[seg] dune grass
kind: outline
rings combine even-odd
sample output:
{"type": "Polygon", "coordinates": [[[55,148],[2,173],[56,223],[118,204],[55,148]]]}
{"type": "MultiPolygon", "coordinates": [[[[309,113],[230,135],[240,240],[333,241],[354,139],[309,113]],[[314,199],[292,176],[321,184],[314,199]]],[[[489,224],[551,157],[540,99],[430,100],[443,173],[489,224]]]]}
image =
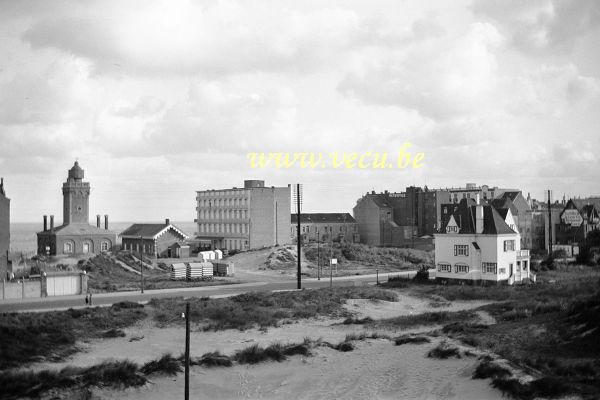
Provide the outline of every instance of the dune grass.
{"type": "Polygon", "coordinates": [[[444,341],[437,346],[428,352],[427,356],[431,358],[444,359],[451,358],[449,357],[461,358],[460,350],[456,347],[447,343],[448,342],[444,341]]]}
{"type": "Polygon", "coordinates": [[[129,326],[146,317],[144,308],[125,306],[121,304],[109,307],[94,307],[61,311],[37,313],[10,313],[0,314],[0,370],[16,367],[32,361],[47,359],[54,361],[60,360],[76,351],[75,342],[81,339],[102,337],[106,334],[111,335],[118,334],[117,330],[129,326]]]}
{"type": "Polygon", "coordinates": [[[185,302],[190,301],[192,322],[202,324],[205,330],[213,330],[236,329],[243,330],[255,327],[266,327],[275,326],[282,320],[309,318],[321,316],[344,316],[349,314],[342,306],[347,299],[356,298],[378,300],[397,301],[397,296],[394,292],[375,287],[338,287],[340,288],[307,290],[284,292],[252,292],[228,298],[217,299],[201,298],[185,299],[181,297],[162,299],[152,299],[149,304],[155,309],[155,319],[160,325],[183,324],[180,314],[184,308],[185,302]]]}
{"type": "Polygon", "coordinates": [[[175,375],[182,370],[181,360],[173,357],[170,353],[166,353],[159,358],[146,363],[140,368],[141,372],[147,375],[155,374],[164,375],[175,375]]]}
{"type": "Polygon", "coordinates": [[[402,335],[395,338],[394,339],[394,344],[398,346],[398,345],[409,344],[419,344],[430,343],[431,341],[428,337],[424,336],[416,335],[402,335]]]}

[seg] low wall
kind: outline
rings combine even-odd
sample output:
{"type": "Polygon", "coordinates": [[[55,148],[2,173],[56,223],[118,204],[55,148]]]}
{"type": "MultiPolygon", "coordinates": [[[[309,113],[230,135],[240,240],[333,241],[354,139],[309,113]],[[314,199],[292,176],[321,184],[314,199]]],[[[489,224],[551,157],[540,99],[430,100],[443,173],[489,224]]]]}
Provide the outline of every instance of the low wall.
{"type": "Polygon", "coordinates": [[[43,276],[39,279],[20,281],[13,281],[9,282],[2,280],[0,287],[0,300],[9,299],[38,298],[42,297],[68,295],[75,295],[87,293],[87,274],[75,273],[69,273],[65,274],[43,276]]]}

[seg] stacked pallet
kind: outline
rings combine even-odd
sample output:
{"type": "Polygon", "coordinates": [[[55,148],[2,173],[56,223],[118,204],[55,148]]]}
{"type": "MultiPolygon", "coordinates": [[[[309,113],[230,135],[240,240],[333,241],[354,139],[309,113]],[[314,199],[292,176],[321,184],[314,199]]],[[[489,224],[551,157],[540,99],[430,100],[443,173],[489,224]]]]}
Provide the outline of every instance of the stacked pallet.
{"type": "Polygon", "coordinates": [[[220,276],[234,276],[234,263],[230,262],[213,262],[214,270],[214,274],[220,276]]]}
{"type": "Polygon", "coordinates": [[[176,264],[172,264],[171,268],[170,277],[171,280],[184,279],[186,278],[187,268],[185,264],[183,263],[174,263],[176,264]]]}
{"type": "Polygon", "coordinates": [[[209,262],[202,262],[200,263],[189,263],[187,270],[187,279],[212,279],[213,275],[213,265],[209,262]]]}
{"type": "Polygon", "coordinates": [[[216,256],[214,251],[204,251],[198,253],[198,257],[203,259],[203,261],[207,261],[214,260],[216,256]]]}

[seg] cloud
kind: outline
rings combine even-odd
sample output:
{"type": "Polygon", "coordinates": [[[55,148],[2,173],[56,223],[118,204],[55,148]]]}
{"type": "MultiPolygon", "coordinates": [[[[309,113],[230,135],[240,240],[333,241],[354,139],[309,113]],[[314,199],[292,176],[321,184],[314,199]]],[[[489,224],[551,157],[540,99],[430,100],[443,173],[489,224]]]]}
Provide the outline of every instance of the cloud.
{"type": "Polygon", "coordinates": [[[472,7],[476,14],[488,17],[498,23],[507,36],[515,46],[526,52],[550,52],[559,50],[568,51],[572,48],[577,39],[599,26],[600,22],[600,3],[595,0],[580,0],[576,1],[558,0],[539,0],[527,1],[511,0],[507,1],[477,0],[472,7]]]}
{"type": "Polygon", "coordinates": [[[415,109],[425,116],[438,120],[450,119],[458,115],[473,112],[483,104],[482,99],[486,98],[495,86],[497,64],[493,49],[502,42],[502,37],[492,25],[477,23],[472,25],[465,35],[455,40],[448,38],[413,48],[408,51],[389,55],[376,60],[367,60],[361,69],[349,73],[338,85],[338,89],[341,93],[354,96],[368,104],[390,105],[415,109]]]}

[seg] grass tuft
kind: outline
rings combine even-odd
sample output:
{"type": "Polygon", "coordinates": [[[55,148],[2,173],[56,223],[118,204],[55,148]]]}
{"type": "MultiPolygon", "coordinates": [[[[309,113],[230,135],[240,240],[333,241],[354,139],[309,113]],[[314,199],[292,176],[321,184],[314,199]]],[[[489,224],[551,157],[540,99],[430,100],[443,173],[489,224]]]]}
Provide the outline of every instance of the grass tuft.
{"type": "Polygon", "coordinates": [[[452,357],[461,358],[460,352],[458,348],[451,345],[444,341],[437,346],[433,349],[428,352],[427,356],[431,358],[446,359],[452,357]]]}
{"type": "Polygon", "coordinates": [[[428,337],[424,336],[402,335],[400,336],[395,338],[394,341],[395,345],[412,344],[419,344],[430,343],[431,341],[428,337]]]}
{"type": "Polygon", "coordinates": [[[148,362],[142,366],[141,371],[146,375],[156,374],[169,375],[173,376],[182,371],[182,366],[180,360],[173,357],[170,353],[167,353],[162,355],[159,359],[148,362]]]}

